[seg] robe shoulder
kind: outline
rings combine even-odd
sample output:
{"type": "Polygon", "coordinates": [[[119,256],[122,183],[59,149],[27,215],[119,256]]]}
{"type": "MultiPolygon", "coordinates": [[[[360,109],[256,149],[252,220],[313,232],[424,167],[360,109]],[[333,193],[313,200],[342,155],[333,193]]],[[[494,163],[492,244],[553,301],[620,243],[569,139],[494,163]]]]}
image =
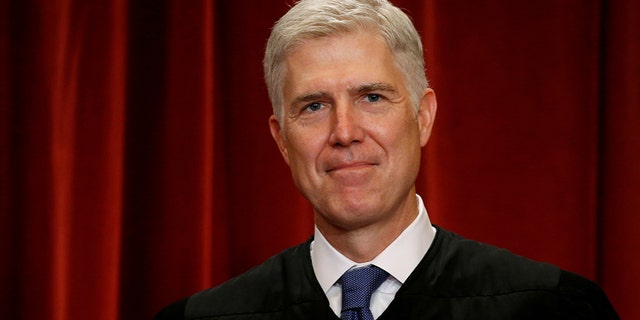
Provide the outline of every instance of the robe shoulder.
{"type": "Polygon", "coordinates": [[[185,320],[185,309],[188,298],[185,298],[170,304],[157,313],[153,320],[185,320]]]}
{"type": "Polygon", "coordinates": [[[394,309],[411,311],[407,318],[418,319],[427,318],[432,319],[445,318],[456,319],[489,317],[493,319],[619,319],[602,290],[590,280],[547,263],[537,262],[512,253],[510,251],[464,238],[438,227],[438,234],[427,254],[396,295],[394,309]],[[429,313],[432,317],[423,317],[429,313]]]}
{"type": "Polygon", "coordinates": [[[310,240],[302,244],[288,249],[246,272],[216,287],[199,292],[190,297],[185,305],[185,319],[276,319],[289,318],[300,312],[315,311],[319,315],[326,315],[330,310],[324,294],[314,275],[310,260],[310,240]]]}

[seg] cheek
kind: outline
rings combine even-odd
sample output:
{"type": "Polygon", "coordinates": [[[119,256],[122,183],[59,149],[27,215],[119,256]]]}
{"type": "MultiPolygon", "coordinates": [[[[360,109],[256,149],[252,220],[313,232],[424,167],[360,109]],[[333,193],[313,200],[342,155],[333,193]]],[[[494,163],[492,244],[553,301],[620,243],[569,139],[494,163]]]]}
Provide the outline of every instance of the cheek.
{"type": "Polygon", "coordinates": [[[396,119],[393,121],[389,121],[383,122],[374,126],[370,126],[370,132],[377,137],[380,143],[387,148],[392,149],[397,149],[401,148],[406,144],[415,142],[415,137],[417,137],[417,133],[416,122],[404,119],[396,119]]]}
{"type": "Polygon", "coordinates": [[[380,132],[379,137],[380,143],[389,157],[399,158],[400,162],[412,161],[421,151],[419,130],[415,121],[400,121],[401,125],[386,129],[380,132]]]}
{"type": "Polygon", "coordinates": [[[316,136],[299,133],[296,133],[289,135],[288,140],[290,162],[295,163],[296,169],[300,170],[304,167],[312,167],[321,151],[324,144],[323,140],[316,136]]]}

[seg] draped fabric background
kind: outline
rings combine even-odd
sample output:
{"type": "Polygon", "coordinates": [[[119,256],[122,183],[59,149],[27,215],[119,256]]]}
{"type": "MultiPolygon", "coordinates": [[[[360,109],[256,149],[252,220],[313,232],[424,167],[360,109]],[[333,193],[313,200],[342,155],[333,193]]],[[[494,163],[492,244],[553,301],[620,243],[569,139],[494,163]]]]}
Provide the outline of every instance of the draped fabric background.
{"type": "MultiPolygon", "coordinates": [[[[117,0],[7,0],[0,2],[0,314],[5,319],[148,319],[167,303],[235,276],[274,254],[311,236],[313,224],[311,208],[297,191],[268,131],[270,108],[262,78],[261,59],[270,27],[287,9],[292,0],[237,1],[117,0]]],[[[623,319],[639,319],[640,267],[640,50],[639,1],[619,1],[396,0],[411,15],[424,39],[429,77],[440,104],[433,136],[426,150],[418,186],[434,222],[467,237],[491,243],[538,260],[551,262],[597,281],[604,288],[623,319]]]]}

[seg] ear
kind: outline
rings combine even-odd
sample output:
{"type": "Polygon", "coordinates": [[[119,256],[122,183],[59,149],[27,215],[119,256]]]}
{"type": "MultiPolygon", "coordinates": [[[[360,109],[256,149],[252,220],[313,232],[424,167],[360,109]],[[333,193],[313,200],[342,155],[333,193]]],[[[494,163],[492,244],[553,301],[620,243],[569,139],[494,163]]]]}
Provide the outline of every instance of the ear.
{"type": "Polygon", "coordinates": [[[431,88],[427,88],[424,93],[420,101],[418,113],[419,126],[420,134],[420,142],[423,147],[426,145],[429,139],[435,118],[437,109],[437,102],[435,92],[431,88]]]}
{"type": "Polygon", "coordinates": [[[271,115],[269,119],[269,126],[271,134],[279,149],[283,157],[285,162],[289,165],[289,159],[288,152],[286,144],[286,140],[284,138],[282,134],[282,130],[280,124],[274,115],[271,115]]]}

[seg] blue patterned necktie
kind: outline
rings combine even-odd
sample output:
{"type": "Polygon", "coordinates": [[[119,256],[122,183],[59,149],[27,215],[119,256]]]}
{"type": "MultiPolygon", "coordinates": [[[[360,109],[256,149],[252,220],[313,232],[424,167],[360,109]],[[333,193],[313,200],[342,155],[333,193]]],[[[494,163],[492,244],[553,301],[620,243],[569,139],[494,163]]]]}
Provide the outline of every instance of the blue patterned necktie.
{"type": "Polygon", "coordinates": [[[366,267],[352,269],[344,273],[338,282],[342,285],[342,303],[341,320],[373,320],[373,316],[369,307],[372,293],[389,277],[387,272],[375,266],[371,265],[366,267]]]}

